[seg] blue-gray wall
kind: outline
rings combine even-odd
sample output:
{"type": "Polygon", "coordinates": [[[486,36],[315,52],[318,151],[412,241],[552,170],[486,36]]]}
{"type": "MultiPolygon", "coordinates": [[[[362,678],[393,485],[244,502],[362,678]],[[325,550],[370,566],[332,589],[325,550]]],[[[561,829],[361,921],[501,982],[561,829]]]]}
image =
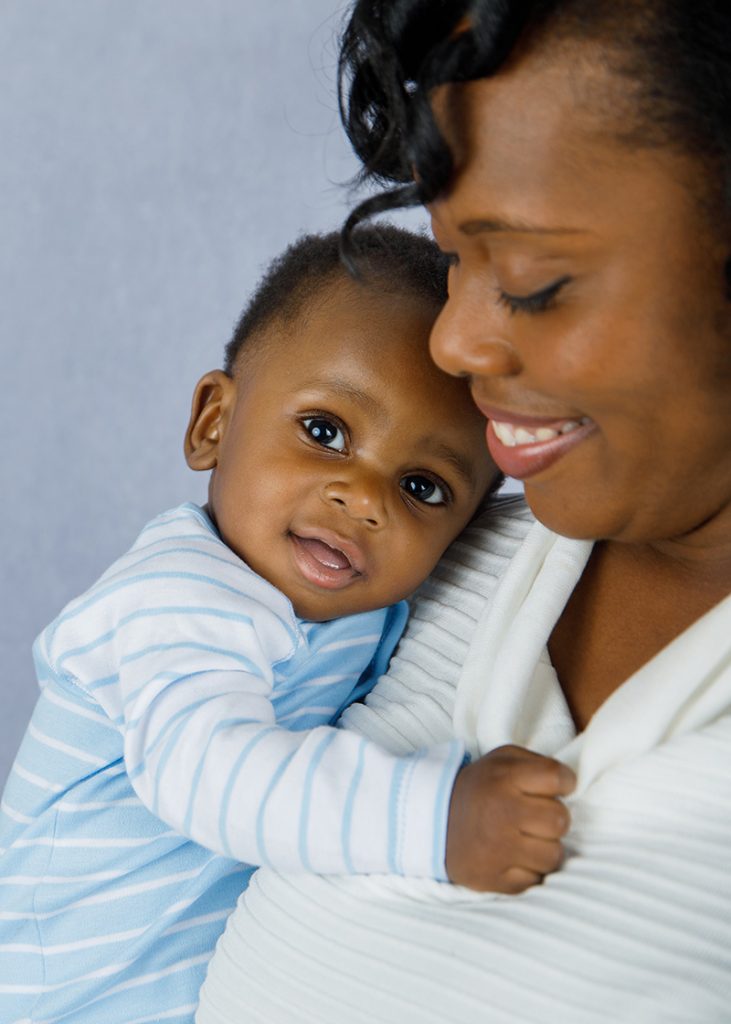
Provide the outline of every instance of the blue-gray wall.
{"type": "Polygon", "coordinates": [[[193,384],[205,370],[220,365],[221,350],[238,312],[266,262],[299,232],[337,226],[350,202],[344,183],[356,168],[339,126],[334,95],[335,36],[343,3],[325,0],[4,0],[0,4],[0,329],[4,442],[0,446],[2,545],[0,572],[0,785],[4,779],[37,693],[30,648],[36,633],[119,554],[149,516],[184,499],[202,500],[205,480],[189,472],[180,453],[193,384]]]}

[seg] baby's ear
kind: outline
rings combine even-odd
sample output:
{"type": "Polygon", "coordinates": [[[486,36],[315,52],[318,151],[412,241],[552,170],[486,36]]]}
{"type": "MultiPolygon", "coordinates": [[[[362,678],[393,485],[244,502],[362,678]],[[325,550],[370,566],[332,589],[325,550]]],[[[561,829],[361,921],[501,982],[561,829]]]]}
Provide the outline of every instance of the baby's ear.
{"type": "Polygon", "coordinates": [[[197,384],[193,395],[190,418],[184,441],[184,452],[188,466],[194,470],[211,470],[217,465],[219,447],[233,407],[236,389],[235,381],[222,370],[215,370],[204,375],[197,384]]]}

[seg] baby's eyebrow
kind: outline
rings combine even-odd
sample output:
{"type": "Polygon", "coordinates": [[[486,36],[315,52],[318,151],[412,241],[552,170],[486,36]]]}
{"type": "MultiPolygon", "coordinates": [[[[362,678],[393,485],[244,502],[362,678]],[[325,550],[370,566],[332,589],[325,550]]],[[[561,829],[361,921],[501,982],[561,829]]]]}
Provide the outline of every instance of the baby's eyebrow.
{"type": "Polygon", "coordinates": [[[305,382],[301,385],[303,389],[312,388],[326,388],[346,398],[353,400],[371,412],[382,412],[382,407],[375,396],[344,380],[318,379],[313,379],[305,382]]]}
{"type": "Polygon", "coordinates": [[[463,479],[469,488],[473,490],[475,486],[475,476],[473,463],[460,452],[432,435],[421,439],[420,444],[427,449],[429,454],[451,464],[455,470],[463,479]]]}

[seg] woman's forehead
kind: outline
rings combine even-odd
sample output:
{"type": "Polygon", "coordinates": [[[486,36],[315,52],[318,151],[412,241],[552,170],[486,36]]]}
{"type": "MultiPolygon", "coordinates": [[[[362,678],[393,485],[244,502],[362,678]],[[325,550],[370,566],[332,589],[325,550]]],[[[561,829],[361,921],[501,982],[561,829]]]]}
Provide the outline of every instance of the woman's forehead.
{"type": "Polygon", "coordinates": [[[630,105],[622,79],[603,68],[593,68],[587,59],[546,61],[526,59],[489,78],[443,86],[435,92],[433,104],[436,119],[453,153],[455,170],[450,188],[432,206],[438,223],[445,215],[456,225],[478,220],[523,224],[548,231],[584,231],[613,226],[617,216],[664,205],[669,216],[683,207],[694,208],[702,166],[681,152],[665,147],[635,147],[623,142],[618,133],[630,105]]]}
{"type": "Polygon", "coordinates": [[[496,159],[509,159],[511,149],[530,144],[536,158],[556,152],[565,153],[573,160],[612,161],[615,150],[621,145],[615,137],[615,128],[627,125],[632,113],[631,99],[624,79],[600,65],[595,47],[564,48],[549,61],[536,54],[510,64],[493,76],[462,83],[448,83],[433,90],[432,105],[439,128],[450,146],[458,167],[468,162],[478,149],[493,145],[496,159]]]}

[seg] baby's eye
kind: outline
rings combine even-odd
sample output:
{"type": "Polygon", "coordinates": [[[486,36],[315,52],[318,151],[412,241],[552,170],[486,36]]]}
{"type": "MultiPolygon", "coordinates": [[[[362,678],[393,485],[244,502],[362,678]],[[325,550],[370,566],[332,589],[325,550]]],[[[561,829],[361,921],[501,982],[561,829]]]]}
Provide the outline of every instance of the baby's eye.
{"type": "Polygon", "coordinates": [[[411,498],[420,502],[431,505],[442,505],[446,504],[449,496],[446,486],[437,483],[430,478],[422,475],[408,475],[401,480],[401,487],[411,498]]]}
{"type": "Polygon", "coordinates": [[[344,451],[346,446],[345,438],[342,430],[333,420],[321,416],[307,417],[302,422],[306,431],[313,440],[323,447],[338,451],[344,451]]]}

